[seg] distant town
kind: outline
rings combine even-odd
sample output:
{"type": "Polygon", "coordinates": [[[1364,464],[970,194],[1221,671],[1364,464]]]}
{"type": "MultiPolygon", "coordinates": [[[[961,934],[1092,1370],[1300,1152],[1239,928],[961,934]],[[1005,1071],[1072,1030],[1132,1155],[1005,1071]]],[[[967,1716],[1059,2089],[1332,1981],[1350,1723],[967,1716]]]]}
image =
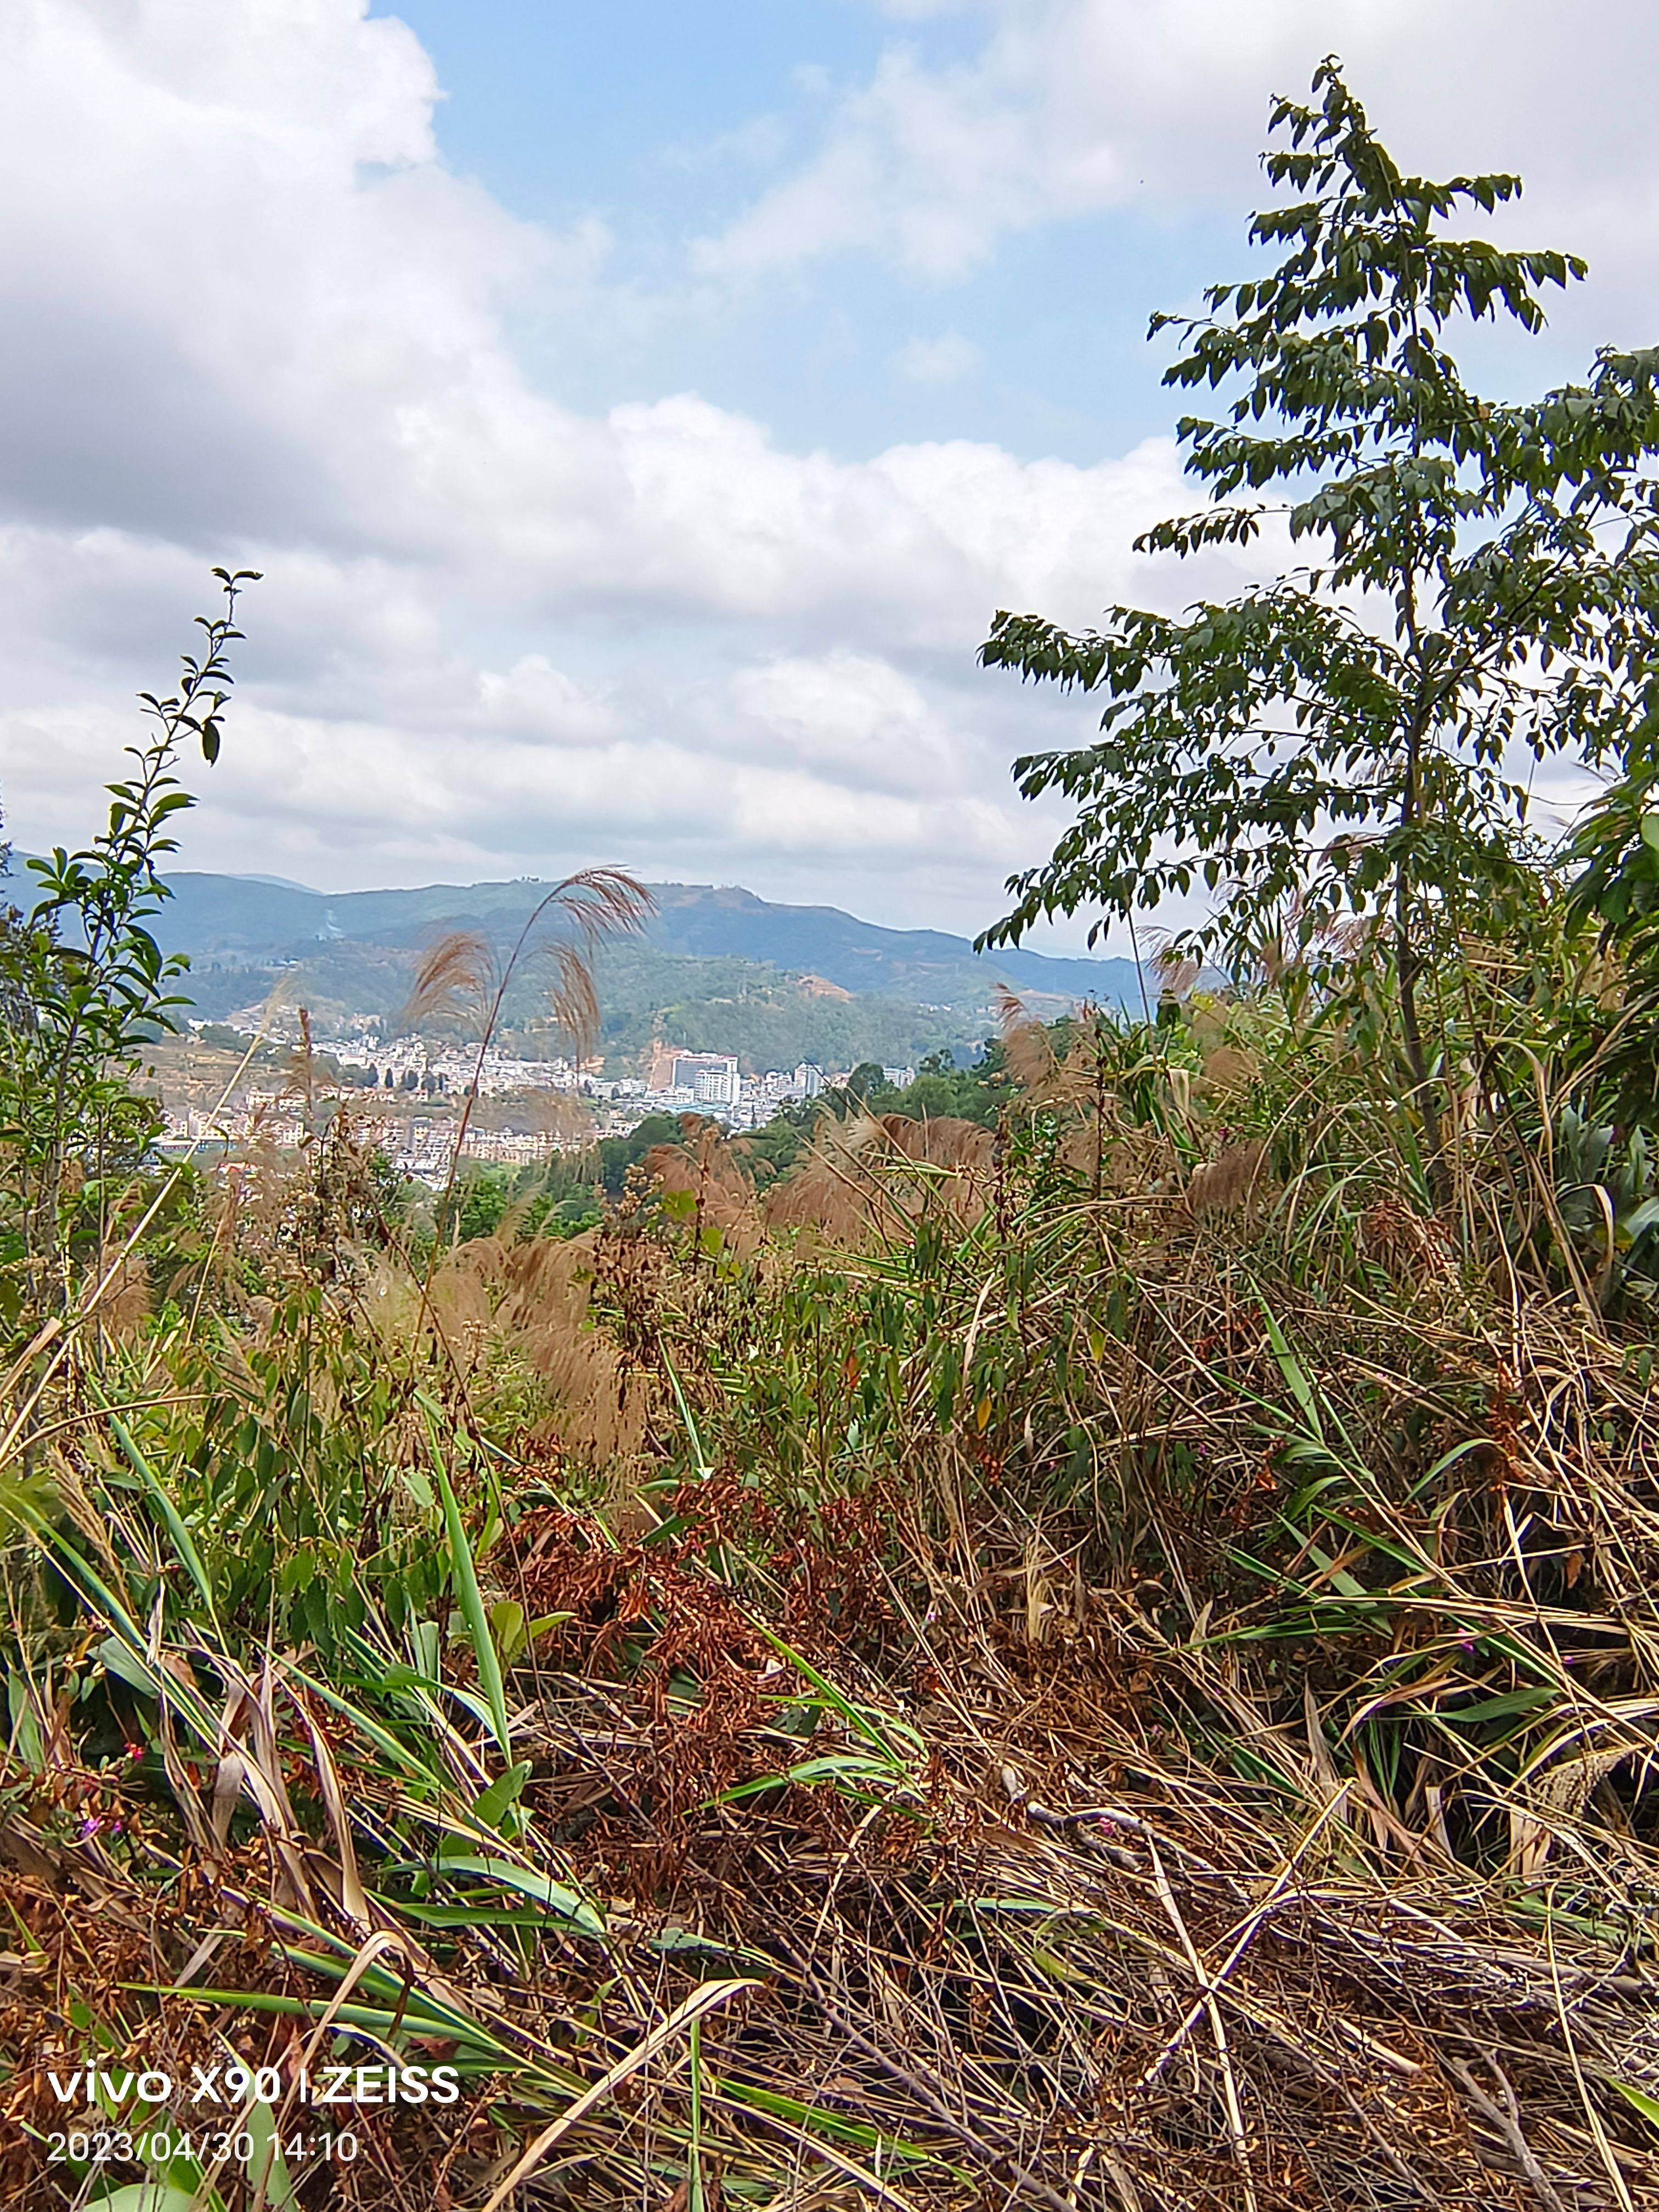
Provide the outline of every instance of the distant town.
{"type": "MultiPolygon", "coordinates": [[[[642,1074],[607,1077],[603,1060],[531,1060],[418,1036],[383,1038],[359,1018],[346,1036],[319,1041],[354,1089],[357,1123],[400,1171],[424,1181],[442,1181],[453,1156],[456,1110],[473,1097],[461,1156],[478,1163],[526,1165],[605,1136],[625,1133],[650,1115],[696,1113],[737,1132],[764,1125],[785,1105],[811,1099],[848,1075],[809,1061],[744,1075],[738,1054],[653,1044],[642,1074]]],[[[263,1141],[283,1148],[298,1144],[306,1126],[295,1078],[258,1067],[223,1101],[185,1100],[161,1085],[167,1146],[263,1141]]],[[[251,1041],[256,1033],[252,1020],[234,1018],[228,1024],[191,1023],[189,1037],[227,1030],[251,1041]]],[[[900,1088],[915,1079],[914,1067],[884,1067],[886,1081],[900,1088]]]]}

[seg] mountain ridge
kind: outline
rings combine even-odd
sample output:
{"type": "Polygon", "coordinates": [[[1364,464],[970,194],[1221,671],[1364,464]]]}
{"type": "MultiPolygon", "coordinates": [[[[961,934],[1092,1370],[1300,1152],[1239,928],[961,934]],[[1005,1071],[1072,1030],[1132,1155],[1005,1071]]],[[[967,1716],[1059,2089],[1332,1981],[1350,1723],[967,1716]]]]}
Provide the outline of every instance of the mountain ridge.
{"type": "MultiPolygon", "coordinates": [[[[938,1007],[988,1004],[996,984],[1047,999],[1074,1000],[1087,995],[1121,1006],[1139,999],[1139,974],[1133,961],[1049,955],[1012,947],[980,955],[967,939],[939,930],[890,930],[830,906],[797,906],[766,901],[744,887],[668,884],[650,885],[659,908],[644,933],[645,942],[669,959],[733,959],[822,980],[854,993],[938,1007]]],[[[319,949],[348,945],[412,952],[447,928],[520,926],[550,885],[529,878],[327,894],[252,877],[185,871],[169,878],[173,896],[159,926],[161,935],[197,960],[258,969],[316,960],[319,949]]]]}

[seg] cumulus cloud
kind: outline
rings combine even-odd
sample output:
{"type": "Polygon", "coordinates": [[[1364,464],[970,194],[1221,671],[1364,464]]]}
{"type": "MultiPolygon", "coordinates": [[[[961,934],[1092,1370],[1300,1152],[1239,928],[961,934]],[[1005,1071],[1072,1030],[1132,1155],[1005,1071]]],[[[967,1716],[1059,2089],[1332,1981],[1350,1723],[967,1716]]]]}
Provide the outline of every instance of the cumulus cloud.
{"type": "Polygon", "coordinates": [[[1000,877],[1039,842],[1006,780],[1030,707],[972,673],[972,651],[996,605],[1039,605],[1083,620],[1128,579],[1133,531],[1170,502],[1176,463],[1164,441],[1087,470],[969,442],[910,444],[855,462],[781,449],[762,424],[687,393],[580,416],[528,378],[507,332],[515,300],[580,303],[600,274],[602,247],[519,222],[434,155],[432,69],[410,32],[348,0],[249,0],[232,15],[208,0],[20,0],[0,35],[0,307],[18,338],[0,362],[0,641],[11,712],[0,721],[11,834],[26,845],[69,835],[125,733],[120,695],[160,677],[214,558],[265,570],[249,601],[240,712],[188,834],[191,861],[347,883],[622,857],[653,873],[759,874],[769,889],[828,891],[849,854],[927,860],[965,924],[985,919],[1000,877]]]}
{"type": "MultiPolygon", "coordinates": [[[[1054,823],[1018,802],[1006,773],[1012,754],[1092,724],[1089,711],[975,673],[974,648],[999,605],[1086,623],[1115,596],[1185,599],[1228,582],[1133,557],[1134,532],[1188,500],[1167,440],[1087,468],[965,440],[908,443],[860,459],[787,449],[757,420],[685,392],[582,414],[535,380],[514,343],[514,316],[587,317],[605,296],[609,238],[591,221],[563,233],[519,221],[434,151],[432,64],[406,27],[337,0],[13,0],[0,22],[0,757],[10,835],[27,846],[75,836],[132,723],[125,700],[163,677],[214,559],[260,567],[230,738],[187,830],[186,864],[288,874],[332,886],[553,870],[592,860],[872,907],[888,919],[982,926],[1004,875],[1045,850],[1054,823]]],[[[1472,24],[1533,17],[1532,0],[1433,12],[1420,0],[1284,0],[1244,9],[1213,0],[986,0],[984,51],[944,70],[897,42],[870,82],[835,103],[820,152],[703,255],[708,270],[754,270],[839,246],[877,249],[945,276],[1012,228],[1111,203],[1147,176],[1166,194],[1243,160],[1259,120],[1258,77],[1303,78],[1310,52],[1340,39],[1382,55],[1430,24],[1468,80],[1472,24]]],[[[908,349],[908,374],[938,382],[972,369],[971,349],[949,333],[908,349]]],[[[1613,71],[1607,142],[1650,159],[1623,125],[1634,71],[1613,71]]],[[[898,39],[924,32],[937,0],[895,0],[898,39]]],[[[1589,207],[1617,172],[1599,150],[1579,180],[1589,207]]]]}
{"type": "Polygon", "coordinates": [[[936,793],[952,780],[957,747],[920,684],[884,661],[842,648],[815,659],[786,656],[738,672],[728,687],[735,717],[725,734],[745,733],[744,750],[769,763],[786,761],[798,777],[813,773],[836,782],[854,778],[890,799],[936,793]]]}
{"type": "Polygon", "coordinates": [[[1563,227],[1562,242],[1596,253],[1612,281],[1632,293],[1651,280],[1659,160],[1649,120],[1659,22],[1644,0],[1600,0],[1567,17],[1549,0],[896,0],[880,9],[902,26],[866,82],[845,88],[828,114],[817,149],[700,251],[705,269],[752,276],[841,251],[873,252],[926,276],[947,280],[988,259],[1008,237],[1045,222],[1131,206],[1158,211],[1218,199],[1234,208],[1259,186],[1253,167],[1270,94],[1301,95],[1320,57],[1335,50],[1395,149],[1423,168],[1520,167],[1528,181],[1527,226],[1563,227]],[[948,15],[985,24],[982,43],[966,58],[930,62],[908,26],[948,15]]]}

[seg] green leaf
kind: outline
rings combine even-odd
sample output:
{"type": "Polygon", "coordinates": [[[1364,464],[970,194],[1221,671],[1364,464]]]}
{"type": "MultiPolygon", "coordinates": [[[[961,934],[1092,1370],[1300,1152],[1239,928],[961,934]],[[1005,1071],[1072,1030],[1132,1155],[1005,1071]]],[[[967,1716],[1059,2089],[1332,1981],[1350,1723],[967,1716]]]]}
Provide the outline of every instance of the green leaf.
{"type": "Polygon", "coordinates": [[[1269,1342],[1280,1372],[1314,1434],[1322,1444],[1324,1437],[1318,1398],[1313,1387],[1284,1335],[1278,1322],[1263,1301],[1261,1310],[1269,1342]]]}
{"type": "Polygon", "coordinates": [[[444,1874],[471,1873],[489,1881],[514,1890],[542,1904],[586,1935],[602,1940],[607,1933],[604,1919],[587,1899],[579,1891],[513,1862],[466,1853],[447,1855],[442,1863],[444,1874]]]}
{"type": "Polygon", "coordinates": [[[474,1816],[480,1825],[502,1830],[504,1820],[517,1801],[532,1770],[529,1763],[522,1762],[508,1769],[488,1786],[478,1796],[472,1809],[474,1816]]]}
{"type": "MultiPolygon", "coordinates": [[[[667,1348],[665,1345],[659,1346],[660,1355],[670,1381],[678,1411],[692,1450],[696,1472],[700,1480],[714,1471],[708,1462],[696,1421],[667,1348]]],[[[687,1193],[669,1195],[683,1195],[690,1200],[692,1194],[687,1193]]]]}
{"type": "Polygon", "coordinates": [[[112,1636],[104,1639],[97,1647],[96,1656],[106,1670],[147,1698],[158,1699],[161,1692],[155,1674],[125,1643],[112,1636]]]}
{"type": "Polygon", "coordinates": [[[1638,2113],[1656,2129],[1659,2130],[1659,2099],[1636,2087],[1615,2077],[1608,2077],[1610,2086],[1622,2096],[1638,2113]]]}
{"type": "Polygon", "coordinates": [[[281,2148],[272,2108],[265,2102],[255,2102],[246,2118],[244,2129],[251,2142],[246,2165],[249,2183],[257,2197],[263,2188],[264,2203],[274,2212],[298,2212],[298,2202],[281,2148]]]}
{"type": "Polygon", "coordinates": [[[126,2185],[110,2194],[88,2199],[88,2212],[198,2212],[200,2200],[197,2193],[183,2190],[168,2181],[153,2180],[126,2185]]]}
{"type": "Polygon", "coordinates": [[[112,1413],[107,1416],[110,1428],[129,1463],[134,1468],[155,1505],[177,1553],[200,1595],[210,1621],[217,1624],[210,1582],[191,1536],[173,1502],[137,1445],[125,1423],[112,1413]]]}
{"type": "Polygon", "coordinates": [[[1524,1687],[1470,1705],[1453,1708],[1436,1706],[1435,1711],[1437,1718],[1456,1726],[1482,1725],[1491,1722],[1525,1714],[1559,1702],[1561,1692],[1551,1686],[1524,1687]]]}
{"type": "Polygon", "coordinates": [[[512,1756],[502,1674],[456,1498],[445,1467],[433,1407],[422,1401],[451,1556],[453,1583],[472,1645],[479,1680],[487,1701],[498,1746],[504,1759],[512,1756]]]}
{"type": "Polygon", "coordinates": [[[488,1616],[492,1636],[503,1668],[510,1668],[518,1654],[529,1640],[525,1607],[515,1600],[505,1599],[489,1607],[488,1616]]]}

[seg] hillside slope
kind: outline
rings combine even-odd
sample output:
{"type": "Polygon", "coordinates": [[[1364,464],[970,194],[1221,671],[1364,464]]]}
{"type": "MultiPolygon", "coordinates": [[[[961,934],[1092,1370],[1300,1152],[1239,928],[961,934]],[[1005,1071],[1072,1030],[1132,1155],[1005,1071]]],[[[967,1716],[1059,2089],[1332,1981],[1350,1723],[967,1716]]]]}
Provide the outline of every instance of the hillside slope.
{"type": "MultiPolygon", "coordinates": [[[[1139,1001],[1136,970],[1129,961],[1057,958],[1019,950],[979,957],[967,940],[942,932],[888,930],[833,908],[777,905],[742,889],[668,884],[652,887],[659,908],[643,939],[612,945],[599,958],[603,1050],[626,1064],[658,1036],[690,1048],[733,1050],[751,1067],[787,1066],[809,1058],[828,1066],[911,1062],[938,1048],[975,1047],[994,1023],[996,986],[1006,985],[1048,1017],[1088,996],[1113,1006],[1139,1001]]],[[[446,928],[476,928],[502,946],[512,942],[547,886],[531,880],[327,895],[266,879],[181,872],[159,929],[164,943],[191,956],[186,988],[201,1017],[218,1019],[262,1001],[279,981],[290,1001],[307,1006],[324,1036],[362,1016],[392,1018],[406,1002],[416,954],[446,928]]],[[[532,1028],[544,1014],[544,978],[531,970],[511,991],[504,1013],[510,1026],[532,1028]]]]}
{"type": "MultiPolygon", "coordinates": [[[[652,886],[660,910],[647,931],[647,943],[670,957],[727,957],[823,978],[843,989],[915,1003],[980,1007],[995,985],[1068,1000],[1088,995],[1115,1005],[1138,996],[1135,969],[1130,961],[1064,958],[1017,949],[979,956],[966,939],[936,931],[887,929],[830,907],[799,907],[770,902],[742,888],[664,884],[652,886]]],[[[530,880],[326,895],[253,878],[183,872],[172,879],[174,898],[163,927],[167,940],[199,959],[260,966],[318,958],[319,947],[346,944],[405,950],[419,947],[440,927],[477,926],[495,935],[520,927],[545,887],[530,880]]]]}

